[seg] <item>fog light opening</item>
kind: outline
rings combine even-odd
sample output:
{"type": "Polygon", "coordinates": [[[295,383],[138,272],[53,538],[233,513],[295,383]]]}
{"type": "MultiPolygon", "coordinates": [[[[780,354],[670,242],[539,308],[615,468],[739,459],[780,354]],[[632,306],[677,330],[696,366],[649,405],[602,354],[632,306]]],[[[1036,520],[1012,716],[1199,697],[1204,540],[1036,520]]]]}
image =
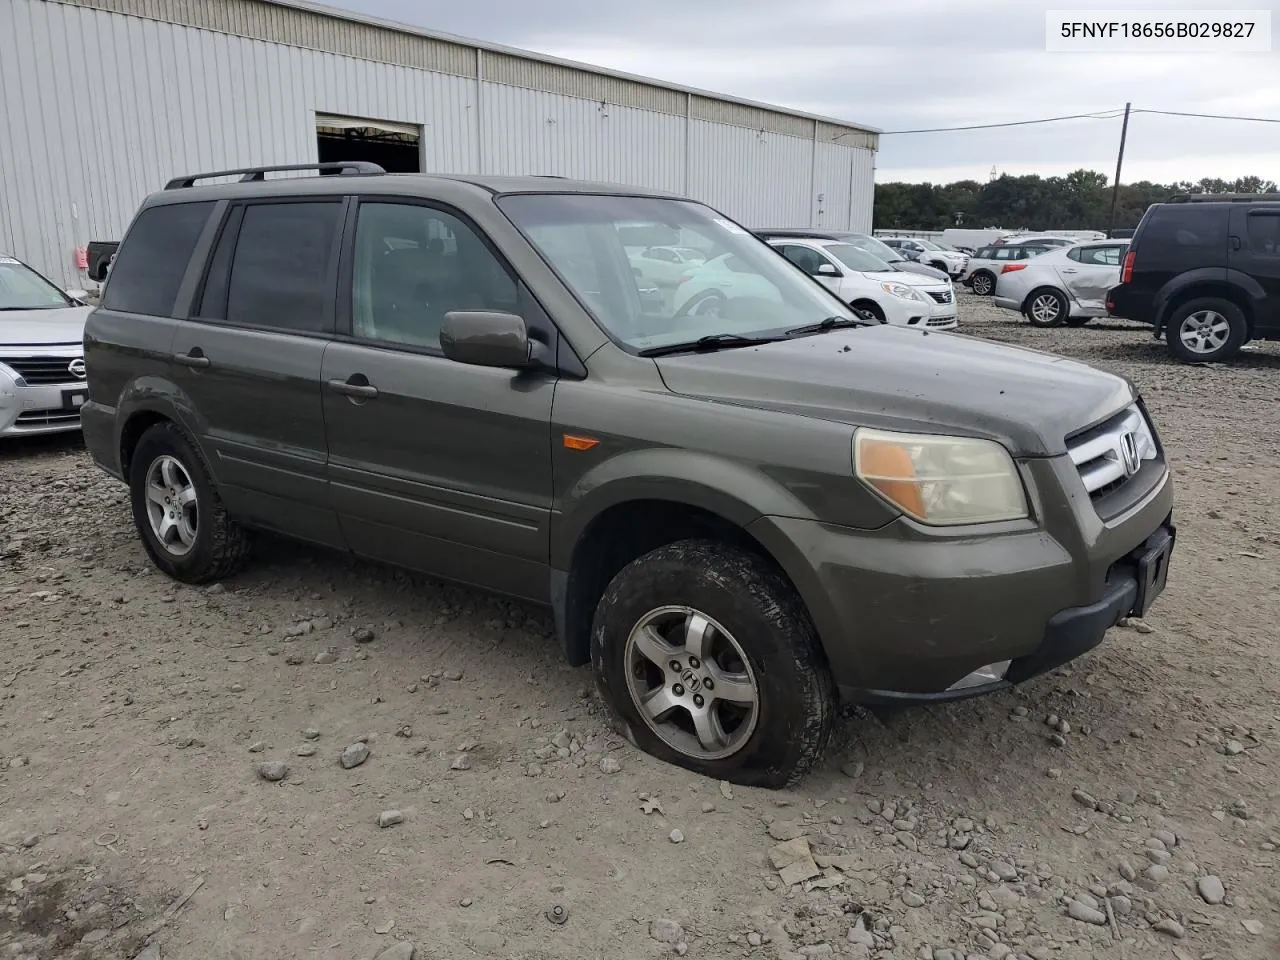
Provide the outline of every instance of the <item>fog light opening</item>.
{"type": "Polygon", "coordinates": [[[951,685],[947,690],[958,690],[982,686],[998,682],[1004,679],[1011,664],[1011,660],[1005,660],[986,665],[974,671],[951,685]]]}

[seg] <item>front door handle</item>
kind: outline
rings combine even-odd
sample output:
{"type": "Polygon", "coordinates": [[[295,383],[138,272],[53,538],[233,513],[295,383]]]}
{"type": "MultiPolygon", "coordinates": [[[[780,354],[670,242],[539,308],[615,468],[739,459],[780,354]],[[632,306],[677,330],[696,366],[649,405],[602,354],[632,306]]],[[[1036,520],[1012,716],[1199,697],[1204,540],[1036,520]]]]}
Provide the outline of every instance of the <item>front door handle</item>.
{"type": "Polygon", "coordinates": [[[327,380],[327,385],[331,390],[349,397],[365,399],[373,398],[378,396],[378,391],[376,387],[366,382],[354,382],[335,379],[327,380]]]}
{"type": "Polygon", "coordinates": [[[211,364],[210,359],[201,352],[199,348],[194,348],[191,352],[183,354],[183,353],[176,354],[174,358],[177,363],[183,366],[194,368],[208,368],[211,364]]]}

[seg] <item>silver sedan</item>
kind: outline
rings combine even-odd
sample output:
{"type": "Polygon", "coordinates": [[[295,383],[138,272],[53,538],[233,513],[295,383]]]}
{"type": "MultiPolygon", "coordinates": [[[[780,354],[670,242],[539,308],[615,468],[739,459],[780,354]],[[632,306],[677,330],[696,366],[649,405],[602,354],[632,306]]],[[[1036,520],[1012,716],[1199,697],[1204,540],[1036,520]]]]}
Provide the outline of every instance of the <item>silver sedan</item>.
{"type": "Polygon", "coordinates": [[[87,394],[83,346],[84,325],[91,308],[82,300],[83,291],[62,291],[30,267],[14,258],[0,256],[0,438],[80,430],[80,406],[87,394]]]}
{"type": "Polygon", "coordinates": [[[1108,290],[1119,282],[1121,266],[1129,240],[1109,240],[1079,244],[1047,252],[1028,260],[1005,264],[996,279],[994,301],[997,306],[1020,313],[1035,327],[1053,327],[1061,325],[1082,326],[1094,318],[1107,316],[1106,297],[1108,290]]]}

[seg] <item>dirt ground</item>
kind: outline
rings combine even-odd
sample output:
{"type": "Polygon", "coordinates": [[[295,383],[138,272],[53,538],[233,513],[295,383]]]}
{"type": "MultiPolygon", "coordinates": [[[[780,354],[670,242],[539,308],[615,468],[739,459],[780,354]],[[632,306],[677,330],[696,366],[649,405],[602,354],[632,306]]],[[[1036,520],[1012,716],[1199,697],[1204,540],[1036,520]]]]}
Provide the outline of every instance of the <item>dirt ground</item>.
{"type": "Polygon", "coordinates": [[[1133,377],[1156,415],[1176,473],[1179,539],[1168,590],[1145,622],[1116,629],[1092,655],[1007,695],[877,717],[855,711],[842,723],[825,765],[795,790],[779,793],[718,785],[640,755],[606,731],[585,671],[561,664],[546,612],[302,547],[266,542],[248,573],[215,588],[189,589],[154,573],[132,531],[124,488],[95,470],[77,440],[50,440],[0,446],[0,958],[289,958],[646,957],[1057,958],[1272,960],[1280,955],[1280,804],[1276,799],[1280,754],[1280,345],[1262,345],[1221,368],[1175,366],[1147,331],[1117,323],[1043,332],[968,296],[960,313],[965,332],[1078,357],[1133,377]],[[787,887],[776,870],[789,849],[815,878],[787,887]],[[263,780],[258,764],[287,764],[283,780],[263,780]],[[395,810],[404,822],[381,828],[379,815],[395,810]]]}

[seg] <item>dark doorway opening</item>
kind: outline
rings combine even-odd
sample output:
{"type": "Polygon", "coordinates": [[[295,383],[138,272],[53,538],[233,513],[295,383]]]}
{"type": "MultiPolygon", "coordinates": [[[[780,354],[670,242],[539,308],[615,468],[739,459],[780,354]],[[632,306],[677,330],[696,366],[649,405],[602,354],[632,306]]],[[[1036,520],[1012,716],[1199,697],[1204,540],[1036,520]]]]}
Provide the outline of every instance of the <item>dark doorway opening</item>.
{"type": "Polygon", "coordinates": [[[362,161],[377,163],[390,173],[421,173],[421,129],[413,125],[327,115],[317,115],[317,136],[318,158],[319,162],[362,161]]]}

